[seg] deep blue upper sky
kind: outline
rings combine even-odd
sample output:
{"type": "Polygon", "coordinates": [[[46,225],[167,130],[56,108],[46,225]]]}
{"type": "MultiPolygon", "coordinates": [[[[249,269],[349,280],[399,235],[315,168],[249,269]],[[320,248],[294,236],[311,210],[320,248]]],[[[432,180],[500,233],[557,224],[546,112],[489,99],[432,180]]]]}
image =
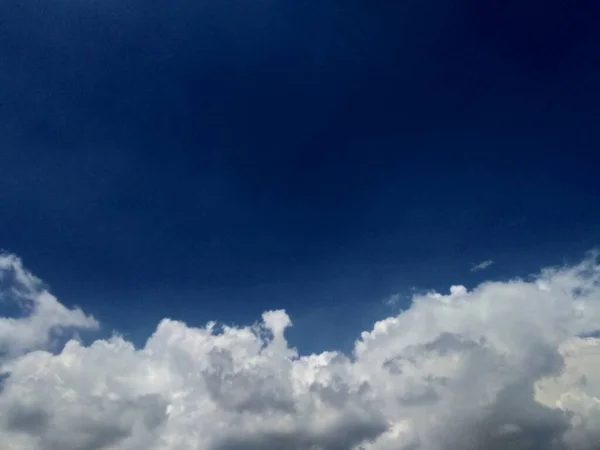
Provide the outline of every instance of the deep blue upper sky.
{"type": "Polygon", "coordinates": [[[265,308],[286,308],[296,323],[294,342],[307,350],[319,349],[321,340],[345,348],[372,319],[389,313],[381,300],[395,292],[409,292],[410,287],[446,289],[450,283],[472,284],[487,278],[523,275],[566,258],[577,258],[600,242],[600,155],[600,7],[595,0],[497,1],[466,0],[376,1],[334,0],[192,1],[153,0],[2,0],[0,8],[0,247],[22,256],[27,266],[45,279],[64,302],[79,304],[106,324],[136,336],[146,334],[164,315],[199,325],[212,318],[230,322],[253,322],[265,308]],[[470,266],[488,258],[497,262],[485,272],[470,273],[470,266]]]}

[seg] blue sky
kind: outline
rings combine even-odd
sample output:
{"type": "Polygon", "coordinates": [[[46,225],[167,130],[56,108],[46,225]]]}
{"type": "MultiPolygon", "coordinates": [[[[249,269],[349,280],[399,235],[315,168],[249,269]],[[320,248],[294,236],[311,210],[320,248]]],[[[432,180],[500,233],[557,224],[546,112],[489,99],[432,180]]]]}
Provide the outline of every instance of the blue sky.
{"type": "Polygon", "coordinates": [[[547,265],[576,260],[599,243],[600,221],[598,172],[600,137],[600,34],[595,19],[600,11],[593,1],[499,2],[467,1],[375,2],[337,1],[191,2],[3,0],[0,4],[0,247],[21,256],[34,273],[40,274],[64,303],[80,305],[104,324],[133,337],[146,336],[164,316],[202,325],[209,320],[248,323],[270,308],[285,308],[294,320],[293,341],[304,351],[349,347],[360,330],[389,313],[386,298],[424,288],[444,289],[456,282],[471,286],[483,280],[527,275],[547,265]],[[480,272],[470,268],[488,259],[495,263],[480,272]]]}

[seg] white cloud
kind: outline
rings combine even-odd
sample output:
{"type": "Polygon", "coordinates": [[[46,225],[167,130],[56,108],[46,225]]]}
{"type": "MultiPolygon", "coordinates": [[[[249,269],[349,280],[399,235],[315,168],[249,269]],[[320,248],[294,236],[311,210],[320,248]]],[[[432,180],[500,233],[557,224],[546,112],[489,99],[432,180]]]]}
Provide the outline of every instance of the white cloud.
{"type": "Polygon", "coordinates": [[[165,318],[140,350],[118,336],[86,346],[71,340],[58,354],[46,350],[52,334],[64,328],[94,328],[96,321],[77,310],[67,309],[42,288],[40,282],[25,271],[17,258],[3,255],[0,262],[4,290],[21,305],[34,304],[14,328],[28,331],[0,334],[6,356],[1,366],[6,375],[0,393],[0,440],[3,449],[52,450],[190,450],[318,449],[323,450],[348,450],[363,447],[369,450],[538,449],[591,450],[600,438],[600,339],[580,337],[597,331],[600,323],[600,267],[593,258],[573,267],[545,270],[533,281],[487,282],[470,291],[454,285],[447,296],[437,293],[415,296],[409,309],[377,323],[356,342],[355,353],[350,357],[336,352],[299,356],[284,337],[291,320],[284,311],[265,312],[258,326],[217,328],[212,322],[203,328],[194,328],[165,318]],[[45,310],[51,311],[48,319],[41,319],[45,310]]]}
{"type": "Polygon", "coordinates": [[[488,268],[495,263],[494,262],[493,260],[485,260],[471,267],[471,272],[475,272],[484,270],[488,268]]]}
{"type": "Polygon", "coordinates": [[[21,260],[13,255],[0,254],[0,284],[3,288],[0,292],[0,304],[13,301],[26,314],[19,318],[0,317],[0,362],[3,355],[11,357],[33,349],[45,348],[52,343],[52,339],[56,337],[62,332],[69,329],[96,329],[99,325],[94,318],[86,315],[79,309],[68,309],[44,288],[40,280],[24,269],[21,260]]]}

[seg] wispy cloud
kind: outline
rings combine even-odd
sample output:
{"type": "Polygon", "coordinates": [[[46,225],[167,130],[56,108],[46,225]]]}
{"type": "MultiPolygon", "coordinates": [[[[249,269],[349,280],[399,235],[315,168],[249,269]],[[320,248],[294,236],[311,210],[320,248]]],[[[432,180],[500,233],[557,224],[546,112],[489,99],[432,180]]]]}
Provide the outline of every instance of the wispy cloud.
{"type": "Polygon", "coordinates": [[[484,270],[488,268],[495,263],[494,262],[493,260],[485,260],[487,261],[483,261],[475,265],[471,268],[471,272],[475,272],[484,270]]]}

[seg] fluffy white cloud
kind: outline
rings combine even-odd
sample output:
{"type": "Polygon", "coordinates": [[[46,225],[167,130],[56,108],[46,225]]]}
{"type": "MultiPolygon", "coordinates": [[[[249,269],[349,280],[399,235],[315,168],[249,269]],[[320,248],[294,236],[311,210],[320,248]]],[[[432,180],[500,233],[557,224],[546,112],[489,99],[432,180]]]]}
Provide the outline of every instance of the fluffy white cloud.
{"type": "Polygon", "coordinates": [[[14,356],[30,350],[44,348],[52,344],[52,340],[68,329],[96,329],[99,325],[94,318],[86,315],[79,309],[68,309],[46,290],[40,280],[24,269],[21,260],[13,255],[0,254],[0,306],[9,302],[14,302],[24,314],[21,318],[0,317],[0,358],[14,356]]]}
{"type": "Polygon", "coordinates": [[[413,297],[412,306],[399,315],[377,322],[371,331],[363,332],[351,357],[335,352],[301,356],[288,344],[284,331],[292,324],[285,311],[267,311],[255,326],[218,328],[213,322],[200,329],[165,318],[141,349],[117,336],[85,346],[72,339],[56,354],[47,349],[53,335],[64,329],[97,327],[93,318],[59,304],[13,255],[0,257],[0,270],[4,296],[26,308],[20,319],[0,319],[1,372],[5,374],[0,393],[0,445],[1,449],[59,450],[252,450],[257,449],[326,450],[370,450],[537,449],[588,450],[600,448],[600,341],[592,336],[600,326],[600,267],[593,257],[574,267],[544,270],[536,279],[483,284],[471,291],[454,285],[447,296],[435,293],[413,297]]]}

